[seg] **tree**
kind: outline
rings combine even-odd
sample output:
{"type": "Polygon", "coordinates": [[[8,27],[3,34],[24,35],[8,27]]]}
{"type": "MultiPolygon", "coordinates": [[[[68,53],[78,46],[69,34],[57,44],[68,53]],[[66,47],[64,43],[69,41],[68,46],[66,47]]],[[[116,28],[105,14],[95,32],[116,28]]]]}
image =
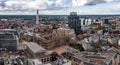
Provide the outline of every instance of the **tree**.
{"type": "Polygon", "coordinates": [[[109,47],[113,47],[113,44],[109,44],[109,47]]]}
{"type": "Polygon", "coordinates": [[[82,45],[81,44],[77,44],[78,47],[80,51],[84,51],[84,49],[82,45]]]}
{"type": "Polygon", "coordinates": [[[101,45],[96,45],[94,48],[94,50],[96,50],[102,47],[99,46],[101,45]]]}

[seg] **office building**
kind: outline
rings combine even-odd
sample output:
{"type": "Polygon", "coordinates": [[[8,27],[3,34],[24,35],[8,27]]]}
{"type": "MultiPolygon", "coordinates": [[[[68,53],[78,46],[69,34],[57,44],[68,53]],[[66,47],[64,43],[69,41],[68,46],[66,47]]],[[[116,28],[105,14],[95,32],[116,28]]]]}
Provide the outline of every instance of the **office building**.
{"type": "Polygon", "coordinates": [[[104,19],[104,24],[109,24],[109,22],[110,24],[109,19],[104,19]]]}
{"type": "Polygon", "coordinates": [[[79,19],[79,17],[76,12],[71,12],[69,17],[68,15],[68,24],[71,29],[75,29],[74,30],[76,34],[77,35],[81,33],[81,23],[79,19]]]}
{"type": "Polygon", "coordinates": [[[13,51],[17,50],[18,46],[18,42],[19,44],[18,40],[19,41],[17,34],[16,36],[16,30],[8,29],[0,29],[0,48],[5,49],[9,51],[13,51]]]}
{"type": "Polygon", "coordinates": [[[80,18],[81,24],[81,26],[88,26],[92,24],[93,20],[93,19],[88,18],[90,19],[86,18],[80,18]]]}

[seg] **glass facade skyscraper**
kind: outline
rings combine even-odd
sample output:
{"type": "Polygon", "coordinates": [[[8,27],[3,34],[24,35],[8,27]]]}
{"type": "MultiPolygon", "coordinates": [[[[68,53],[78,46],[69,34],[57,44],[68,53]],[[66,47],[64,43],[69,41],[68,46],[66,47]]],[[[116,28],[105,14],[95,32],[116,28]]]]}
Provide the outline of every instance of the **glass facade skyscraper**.
{"type": "Polygon", "coordinates": [[[79,19],[79,15],[78,17],[76,12],[72,12],[71,12],[69,17],[68,15],[68,24],[71,29],[75,29],[74,30],[76,34],[77,35],[81,33],[81,23],[79,19]]]}

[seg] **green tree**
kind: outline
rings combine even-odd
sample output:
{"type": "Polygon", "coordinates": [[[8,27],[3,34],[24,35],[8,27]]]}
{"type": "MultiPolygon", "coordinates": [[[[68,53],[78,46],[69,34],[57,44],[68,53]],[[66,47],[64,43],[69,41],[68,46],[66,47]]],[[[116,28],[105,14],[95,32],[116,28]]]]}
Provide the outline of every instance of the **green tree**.
{"type": "Polygon", "coordinates": [[[77,44],[78,47],[80,51],[84,51],[84,49],[82,45],[81,44],[77,44]]]}

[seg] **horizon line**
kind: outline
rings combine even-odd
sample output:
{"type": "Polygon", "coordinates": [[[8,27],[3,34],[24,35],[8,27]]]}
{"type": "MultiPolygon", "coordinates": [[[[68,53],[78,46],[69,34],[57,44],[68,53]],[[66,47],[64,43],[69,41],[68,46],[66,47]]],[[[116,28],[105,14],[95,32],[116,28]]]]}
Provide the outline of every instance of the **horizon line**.
{"type": "MultiPolygon", "coordinates": [[[[79,15],[120,15],[120,14],[76,14],[79,15]]],[[[10,15],[37,15],[35,14],[4,14],[0,15],[0,16],[7,15],[5,16],[10,15]]],[[[39,16],[42,15],[71,15],[69,14],[39,14],[39,16]]]]}

